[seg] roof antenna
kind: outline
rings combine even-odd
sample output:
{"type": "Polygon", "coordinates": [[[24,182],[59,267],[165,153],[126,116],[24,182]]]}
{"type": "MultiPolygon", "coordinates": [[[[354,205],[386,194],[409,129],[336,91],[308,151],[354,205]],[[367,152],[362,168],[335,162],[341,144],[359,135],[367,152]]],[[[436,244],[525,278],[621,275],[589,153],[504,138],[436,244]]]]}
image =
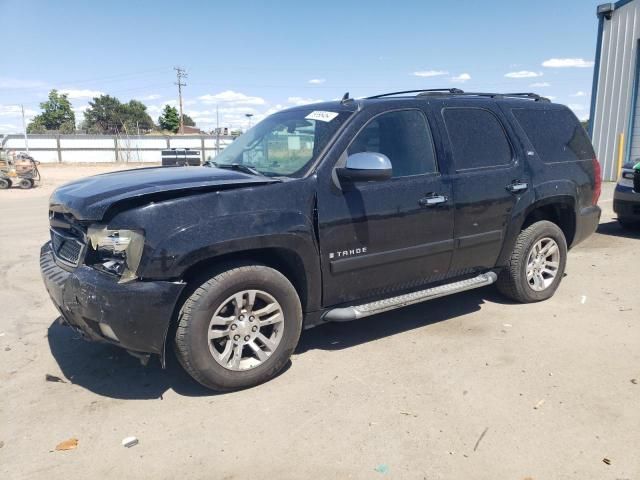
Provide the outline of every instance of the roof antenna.
{"type": "Polygon", "coordinates": [[[349,92],[346,92],[343,96],[340,102],[341,104],[345,104],[348,102],[354,101],[353,100],[353,99],[349,97],[349,92]]]}

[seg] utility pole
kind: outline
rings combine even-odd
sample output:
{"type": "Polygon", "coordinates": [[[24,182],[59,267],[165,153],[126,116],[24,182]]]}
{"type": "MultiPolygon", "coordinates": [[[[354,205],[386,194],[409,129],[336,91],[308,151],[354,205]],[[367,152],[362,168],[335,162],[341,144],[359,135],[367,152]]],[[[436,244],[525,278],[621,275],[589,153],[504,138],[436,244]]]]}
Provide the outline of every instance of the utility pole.
{"type": "Polygon", "coordinates": [[[218,155],[220,150],[220,146],[219,142],[220,136],[219,115],[219,107],[217,103],[216,105],[216,155],[218,155]]]}
{"type": "Polygon", "coordinates": [[[180,118],[179,129],[179,133],[182,134],[184,133],[183,104],[182,95],[182,87],[187,85],[181,81],[188,76],[185,70],[179,67],[174,67],[174,70],[176,70],[177,80],[178,81],[174,83],[178,86],[179,102],[179,112],[180,118]]]}
{"type": "Polygon", "coordinates": [[[29,154],[29,150],[27,132],[24,110],[24,108],[22,104],[20,105],[22,114],[23,131],[25,144],[26,153],[29,154]]]}

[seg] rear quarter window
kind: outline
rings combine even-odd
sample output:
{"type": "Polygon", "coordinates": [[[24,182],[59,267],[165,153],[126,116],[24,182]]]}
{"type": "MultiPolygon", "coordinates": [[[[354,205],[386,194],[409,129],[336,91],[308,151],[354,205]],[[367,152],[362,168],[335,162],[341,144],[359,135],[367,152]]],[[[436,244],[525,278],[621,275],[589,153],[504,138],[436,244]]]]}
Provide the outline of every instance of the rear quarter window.
{"type": "Polygon", "coordinates": [[[586,133],[572,112],[567,109],[544,110],[540,109],[513,109],[513,114],[529,139],[541,160],[546,163],[571,162],[594,159],[595,155],[592,145],[586,133]]]}

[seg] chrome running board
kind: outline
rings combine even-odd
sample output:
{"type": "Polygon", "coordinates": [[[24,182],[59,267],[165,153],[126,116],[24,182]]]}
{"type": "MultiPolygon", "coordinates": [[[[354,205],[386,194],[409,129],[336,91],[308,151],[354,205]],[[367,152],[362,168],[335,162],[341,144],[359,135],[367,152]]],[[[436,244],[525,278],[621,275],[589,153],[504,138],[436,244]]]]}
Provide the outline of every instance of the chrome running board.
{"type": "Polygon", "coordinates": [[[323,320],[329,322],[341,322],[354,320],[437,298],[473,289],[492,284],[497,280],[497,275],[493,272],[486,272],[475,277],[414,292],[384,299],[360,305],[337,308],[332,309],[324,314],[323,320]]]}

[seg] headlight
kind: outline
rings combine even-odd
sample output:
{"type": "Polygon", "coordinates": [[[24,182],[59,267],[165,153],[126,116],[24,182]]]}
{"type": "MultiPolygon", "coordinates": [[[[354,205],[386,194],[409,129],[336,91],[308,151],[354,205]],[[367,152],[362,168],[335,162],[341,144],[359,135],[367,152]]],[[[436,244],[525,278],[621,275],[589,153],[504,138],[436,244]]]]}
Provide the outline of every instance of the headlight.
{"type": "Polygon", "coordinates": [[[137,278],[137,272],[142,255],[144,244],[144,237],[142,231],[126,230],[116,230],[108,229],[107,226],[97,224],[89,227],[87,234],[90,244],[96,254],[97,263],[102,269],[120,276],[120,282],[125,282],[137,278]]]}

